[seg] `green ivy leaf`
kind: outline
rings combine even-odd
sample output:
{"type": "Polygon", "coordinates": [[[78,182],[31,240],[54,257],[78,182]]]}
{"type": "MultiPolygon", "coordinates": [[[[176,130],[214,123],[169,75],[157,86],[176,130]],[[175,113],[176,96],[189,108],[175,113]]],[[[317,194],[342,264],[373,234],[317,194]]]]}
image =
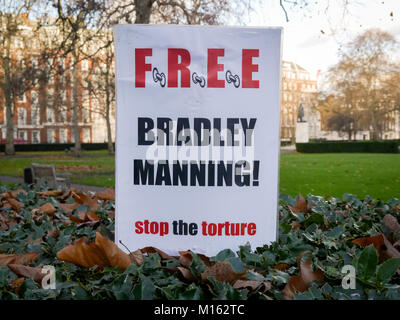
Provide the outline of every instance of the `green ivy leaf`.
{"type": "Polygon", "coordinates": [[[400,258],[391,258],[383,263],[378,267],[377,276],[377,280],[381,282],[385,282],[389,281],[399,268],[400,266],[400,258]]]}
{"type": "Polygon", "coordinates": [[[375,275],[376,269],[378,262],[378,256],[376,251],[373,245],[370,245],[364,249],[361,253],[358,259],[356,267],[357,276],[364,280],[369,280],[375,275]]]}

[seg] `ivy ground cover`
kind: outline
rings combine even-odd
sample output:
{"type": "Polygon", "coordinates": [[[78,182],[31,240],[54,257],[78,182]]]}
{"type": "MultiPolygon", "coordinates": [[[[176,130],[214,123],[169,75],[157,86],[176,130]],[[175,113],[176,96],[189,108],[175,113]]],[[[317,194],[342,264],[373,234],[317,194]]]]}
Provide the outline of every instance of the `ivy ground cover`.
{"type": "Polygon", "coordinates": [[[400,201],[396,198],[385,202],[368,197],[361,199],[347,193],[341,198],[325,198],[309,195],[305,198],[281,195],[279,210],[279,241],[253,249],[245,243],[234,251],[225,249],[212,258],[190,251],[182,251],[175,258],[154,247],[139,248],[131,247],[123,251],[114,242],[114,192],[112,188],[100,193],[82,193],[75,190],[48,190],[44,188],[30,189],[26,185],[13,190],[3,186],[0,190],[0,299],[76,299],[80,300],[97,299],[233,299],[262,300],[297,299],[400,299],[400,226],[398,221],[400,213],[400,201]],[[42,282],[46,274],[42,272],[45,265],[55,267],[56,289],[43,289],[42,282]]]}

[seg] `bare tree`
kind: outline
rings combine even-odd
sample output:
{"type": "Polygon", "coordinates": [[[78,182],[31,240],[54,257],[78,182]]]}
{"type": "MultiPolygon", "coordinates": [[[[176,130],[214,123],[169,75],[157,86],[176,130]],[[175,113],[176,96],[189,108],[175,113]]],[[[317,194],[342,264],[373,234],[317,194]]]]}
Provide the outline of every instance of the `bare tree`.
{"type": "Polygon", "coordinates": [[[188,24],[206,24],[211,25],[227,23],[228,19],[235,19],[233,18],[243,19],[243,14],[250,11],[252,7],[250,0],[238,0],[234,1],[224,0],[189,0],[124,0],[120,1],[109,1],[107,4],[107,16],[110,20],[110,24],[121,23],[134,23],[138,24],[159,23],[188,24]]]}
{"type": "Polygon", "coordinates": [[[92,105],[92,111],[99,114],[105,120],[107,129],[107,141],[109,154],[113,154],[114,150],[112,136],[111,120],[115,114],[115,77],[114,54],[113,38],[112,33],[107,30],[101,35],[101,40],[104,44],[104,48],[91,60],[93,61],[89,76],[84,83],[84,87],[88,90],[94,102],[92,105]]]}
{"type": "Polygon", "coordinates": [[[5,154],[10,155],[15,154],[14,140],[15,102],[25,96],[26,92],[36,84],[40,76],[41,70],[38,59],[40,52],[33,53],[32,49],[37,43],[38,39],[34,39],[33,35],[39,32],[40,24],[37,19],[32,25],[28,23],[30,14],[33,10],[33,7],[38,1],[18,0],[13,1],[1,0],[0,5],[0,46],[2,53],[0,56],[0,87],[5,103],[6,141],[5,154]],[[32,57],[36,55],[36,63],[34,63],[32,57]]]}
{"type": "Polygon", "coordinates": [[[99,0],[79,1],[73,1],[51,0],[57,12],[57,19],[56,21],[59,32],[57,43],[58,50],[53,53],[58,57],[69,57],[71,62],[69,70],[72,87],[72,128],[74,140],[74,155],[78,157],[81,155],[81,139],[79,123],[79,115],[82,110],[80,95],[79,90],[82,86],[82,76],[79,69],[82,60],[88,59],[95,56],[100,49],[94,42],[95,34],[100,31],[95,29],[99,15],[103,10],[103,1],[99,0]]]}
{"type": "MultiPolygon", "coordinates": [[[[399,68],[391,58],[394,54],[398,44],[393,36],[386,32],[376,29],[372,29],[365,32],[348,43],[339,58],[339,62],[329,70],[327,78],[336,102],[332,106],[332,114],[342,114],[336,119],[343,122],[346,118],[347,128],[352,124],[352,131],[361,129],[370,131],[371,139],[381,139],[387,120],[391,113],[398,109],[398,90],[391,85],[391,80],[398,75],[399,68]]],[[[338,122],[331,120],[332,125],[338,122]]],[[[332,128],[337,127],[335,124],[332,128]]]]}

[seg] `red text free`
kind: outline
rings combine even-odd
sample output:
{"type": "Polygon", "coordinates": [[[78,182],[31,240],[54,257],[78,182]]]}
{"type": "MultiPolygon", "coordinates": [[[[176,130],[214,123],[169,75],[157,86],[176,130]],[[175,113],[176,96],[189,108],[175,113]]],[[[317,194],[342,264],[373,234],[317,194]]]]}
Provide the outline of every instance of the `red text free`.
{"type": "MultiPolygon", "coordinates": [[[[180,88],[190,88],[191,84],[191,72],[189,68],[191,61],[190,53],[187,49],[179,48],[168,48],[168,59],[167,86],[170,88],[178,88],[178,72],[180,72],[181,78],[180,88]]],[[[221,79],[218,78],[218,73],[224,71],[224,63],[219,63],[219,59],[223,60],[225,53],[225,49],[217,48],[207,50],[207,88],[225,88],[225,77],[221,75],[221,79]]],[[[146,75],[151,77],[152,67],[152,63],[146,63],[146,57],[151,57],[153,53],[153,48],[135,48],[135,88],[145,88],[146,84],[146,75]]],[[[242,49],[242,88],[259,88],[259,80],[253,80],[253,73],[258,72],[258,64],[254,64],[252,59],[259,56],[259,49],[242,49]]]]}

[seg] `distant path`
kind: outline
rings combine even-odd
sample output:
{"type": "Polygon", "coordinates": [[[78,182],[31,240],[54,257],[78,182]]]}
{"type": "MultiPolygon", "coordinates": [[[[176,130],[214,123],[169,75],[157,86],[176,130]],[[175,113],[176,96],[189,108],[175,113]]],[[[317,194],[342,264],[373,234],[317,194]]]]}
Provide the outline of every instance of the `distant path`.
{"type": "MultiPolygon", "coordinates": [[[[71,184],[70,186],[77,189],[78,191],[89,192],[87,191],[99,192],[104,190],[107,188],[95,186],[80,185],[76,184],[71,184]]],[[[22,184],[24,183],[24,179],[20,177],[6,176],[4,176],[0,175],[0,183],[9,183],[22,184]]]]}
{"type": "Polygon", "coordinates": [[[294,154],[296,153],[296,149],[295,145],[289,145],[287,146],[281,146],[280,149],[280,153],[283,154],[294,154]]]}

